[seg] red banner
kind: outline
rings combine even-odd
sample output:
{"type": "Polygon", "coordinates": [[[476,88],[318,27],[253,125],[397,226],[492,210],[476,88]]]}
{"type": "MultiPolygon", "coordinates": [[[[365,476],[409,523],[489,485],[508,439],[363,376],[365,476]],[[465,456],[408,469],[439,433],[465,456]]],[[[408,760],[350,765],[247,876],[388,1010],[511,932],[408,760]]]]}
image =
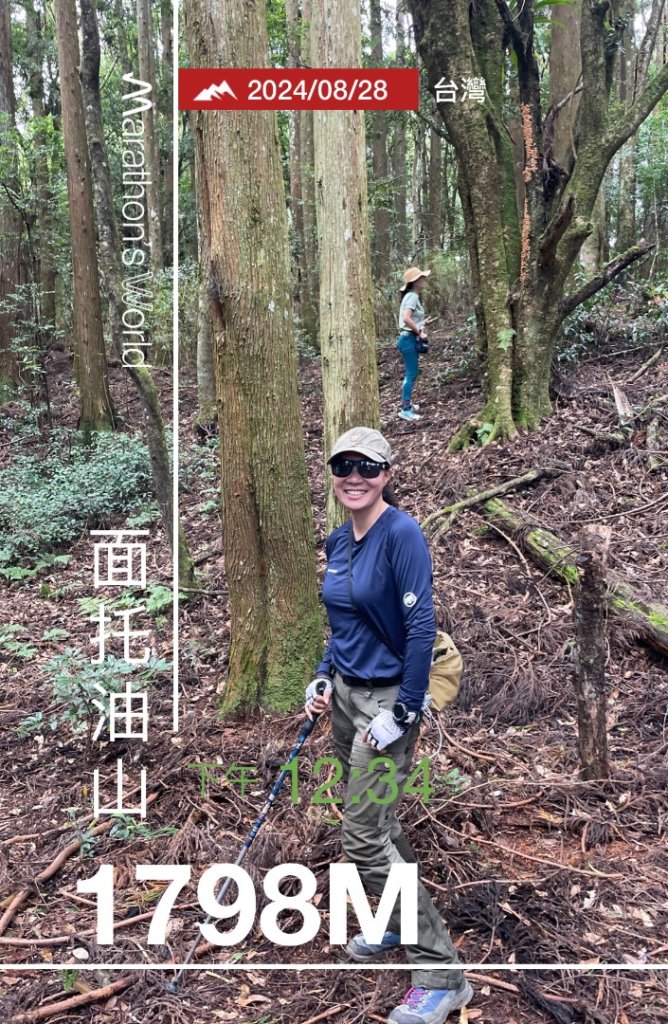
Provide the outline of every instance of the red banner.
{"type": "Polygon", "coordinates": [[[259,68],[253,69],[219,68],[207,69],[180,68],[179,73],[179,110],[316,110],[339,109],[370,110],[413,110],[419,107],[419,75],[417,69],[306,68],[298,69],[259,68]]]}

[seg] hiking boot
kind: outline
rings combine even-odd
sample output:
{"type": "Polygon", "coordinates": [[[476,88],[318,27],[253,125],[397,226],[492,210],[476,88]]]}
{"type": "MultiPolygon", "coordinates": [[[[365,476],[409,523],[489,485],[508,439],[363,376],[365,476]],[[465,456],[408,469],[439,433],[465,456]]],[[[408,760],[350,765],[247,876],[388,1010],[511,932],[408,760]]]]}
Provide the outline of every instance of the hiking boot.
{"type": "Polygon", "coordinates": [[[429,989],[412,987],[406,994],[401,1004],[390,1013],[388,1020],[391,1024],[443,1024],[452,1011],[458,1010],[467,1005],[473,997],[473,989],[467,980],[458,989],[429,989]]]}
{"type": "Polygon", "coordinates": [[[349,941],[346,947],[346,951],[351,958],[357,962],[363,963],[374,960],[400,945],[400,935],[396,933],[386,932],[383,937],[380,944],[371,944],[365,941],[362,932],[355,936],[349,941]]]}
{"type": "Polygon", "coordinates": [[[398,412],[399,418],[410,421],[418,421],[422,418],[411,408],[409,409],[403,409],[398,412]]]}

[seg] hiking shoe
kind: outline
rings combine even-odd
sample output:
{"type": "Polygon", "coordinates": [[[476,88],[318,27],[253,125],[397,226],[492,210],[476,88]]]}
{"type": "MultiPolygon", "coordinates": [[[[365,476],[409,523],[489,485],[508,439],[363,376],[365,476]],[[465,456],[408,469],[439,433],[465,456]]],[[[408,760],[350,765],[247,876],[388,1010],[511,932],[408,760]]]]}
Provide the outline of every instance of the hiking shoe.
{"type": "Polygon", "coordinates": [[[349,941],[346,947],[346,951],[351,958],[357,962],[362,963],[375,960],[379,956],[399,946],[400,944],[400,935],[396,933],[386,932],[384,935],[380,944],[371,944],[366,942],[362,933],[355,936],[349,941]]]}
{"type": "Polygon", "coordinates": [[[418,421],[422,418],[412,409],[403,409],[398,412],[399,418],[410,421],[418,421]]]}
{"type": "Polygon", "coordinates": [[[458,1010],[467,1005],[473,997],[473,989],[467,980],[458,989],[440,989],[410,988],[406,994],[401,1004],[390,1013],[388,1020],[391,1024],[443,1024],[452,1011],[458,1010]]]}

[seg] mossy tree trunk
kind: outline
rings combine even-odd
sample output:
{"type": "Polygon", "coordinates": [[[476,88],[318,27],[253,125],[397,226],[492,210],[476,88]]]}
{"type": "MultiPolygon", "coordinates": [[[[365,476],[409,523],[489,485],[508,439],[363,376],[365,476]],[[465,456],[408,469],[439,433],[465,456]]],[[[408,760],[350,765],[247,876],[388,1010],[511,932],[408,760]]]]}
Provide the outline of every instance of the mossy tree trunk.
{"type": "Polygon", "coordinates": [[[67,170],[68,202],[72,250],[73,328],[74,366],[80,392],[80,409],[79,428],[86,434],[93,431],[113,429],[116,419],[109,389],[103,331],[103,323],[96,244],[91,171],[88,153],[82,88],[79,76],[80,58],[75,0],[60,0],[56,5],[56,31],[60,79],[64,144],[67,170]]]}
{"type": "MultiPolygon", "coordinates": [[[[611,91],[611,69],[622,26],[610,19],[610,5],[596,0],[582,0],[581,34],[582,90],[575,131],[577,157],[571,167],[560,167],[544,139],[546,123],[541,107],[540,81],[534,46],[534,4],[525,4],[514,14],[505,0],[480,0],[474,7],[455,0],[408,0],[414,19],[418,50],[426,68],[429,87],[434,92],[441,77],[459,83],[472,76],[486,79],[485,102],[442,103],[438,106],[455,148],[463,186],[463,202],[469,202],[471,263],[478,271],[480,313],[477,318],[480,351],[486,353],[486,401],[481,413],[454,438],[454,447],[467,442],[481,423],[486,423],[485,438],[513,437],[518,426],[532,428],[550,414],[549,384],[552,355],[563,318],[593,293],[591,283],[567,296],[568,278],[584,240],[592,233],[592,213],[603,175],[614,155],[644,120],[668,88],[668,65],[662,67],[626,111],[620,112],[611,91]],[[503,56],[511,46],[517,63],[518,94],[514,97],[522,130],[524,155],[522,209],[518,218],[512,149],[504,121],[503,56]]],[[[614,262],[614,273],[597,274],[598,288],[647,252],[647,246],[635,245],[614,262]]]]}
{"type": "MultiPolygon", "coordinates": [[[[145,417],[147,441],[151,466],[153,490],[160,509],[164,533],[174,553],[175,548],[173,516],[173,492],[169,450],[158,392],[149,368],[139,363],[130,365],[123,357],[124,326],[123,321],[123,272],[120,237],[114,211],[113,192],[103,128],[100,94],[100,41],[94,0],[80,0],[82,23],[83,53],[81,76],[86,113],[86,126],[92,167],[98,218],[100,258],[108,303],[113,346],[139,393],[145,417]]],[[[179,587],[190,588],[194,586],[194,566],[182,528],[178,521],[176,546],[179,554],[179,587]]]]}
{"type": "MultiPolygon", "coordinates": [[[[223,538],[231,617],[231,645],[227,683],[222,696],[222,711],[251,710],[259,704],[284,710],[302,702],[304,687],[322,651],[322,629],[317,590],[312,523],[301,428],[291,310],[291,282],[286,213],[276,116],[272,111],[198,113],[195,132],[198,190],[202,216],[202,259],[209,269],[210,307],[213,327],[221,445],[223,538]]],[[[190,66],[199,67],[265,67],[268,42],[264,4],[249,5],[243,0],[191,0],[185,11],[190,66]]]]}
{"type": "MultiPolygon", "coordinates": [[[[354,426],[379,427],[380,418],[367,199],[365,123],[361,111],[329,110],[314,113],[316,198],[320,268],[320,329],[324,403],[324,427],[325,457],[329,454],[338,435],[354,426]]],[[[361,25],[359,0],[313,0],[311,31],[312,66],[341,67],[361,67],[361,25]]],[[[327,528],[333,528],[341,519],[342,513],[328,487],[327,528]]]]}

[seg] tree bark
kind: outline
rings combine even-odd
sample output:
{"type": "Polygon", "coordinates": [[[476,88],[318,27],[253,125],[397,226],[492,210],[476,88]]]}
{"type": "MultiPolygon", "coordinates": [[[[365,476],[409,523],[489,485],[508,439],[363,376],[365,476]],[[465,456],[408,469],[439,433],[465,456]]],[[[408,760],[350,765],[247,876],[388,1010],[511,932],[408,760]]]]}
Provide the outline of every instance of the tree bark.
{"type": "Polygon", "coordinates": [[[607,652],[606,633],[606,570],[611,531],[608,527],[588,526],[582,531],[581,552],[577,560],[579,583],[576,589],[573,615],[575,635],[575,669],[574,676],[578,721],[578,750],[581,767],[581,777],[589,781],[609,778],[607,731],[607,690],[605,669],[607,652]]]}
{"type": "Polygon", "coordinates": [[[28,88],[34,114],[37,120],[35,135],[35,186],[37,198],[37,215],[35,243],[38,257],[38,273],[40,286],[39,307],[39,323],[46,336],[53,339],[56,329],[56,274],[52,246],[54,228],[51,211],[53,202],[51,183],[51,172],[48,148],[48,137],[43,119],[46,115],[46,109],[42,63],[45,40],[41,14],[36,13],[34,0],[22,0],[26,15],[27,40],[30,68],[28,82],[28,88]]]}
{"type": "Polygon", "coordinates": [[[137,20],[139,76],[142,81],[150,84],[152,104],[142,112],[147,170],[148,225],[152,267],[155,274],[164,268],[163,238],[161,192],[160,188],[161,174],[156,127],[157,94],[150,0],[137,0],[137,20]]]}
{"type": "MultiPolygon", "coordinates": [[[[320,331],[324,400],[324,444],[326,458],[340,433],[356,425],[378,427],[380,419],[367,202],[365,127],[362,111],[315,111],[315,166],[318,243],[320,258],[320,331]]],[[[312,66],[341,67],[361,67],[361,29],[359,0],[314,0],[311,29],[312,66]]],[[[327,505],[327,523],[329,530],[341,520],[341,514],[329,485],[327,505]]]]}
{"type": "Polygon", "coordinates": [[[215,381],[215,369],[212,326],[209,305],[209,288],[207,268],[201,263],[199,270],[198,299],[197,344],[197,386],[198,408],[196,423],[197,428],[205,435],[214,433],[217,420],[217,403],[215,381]]]}
{"type": "MultiPolygon", "coordinates": [[[[373,218],[374,230],[373,234],[372,261],[375,280],[381,283],[386,281],[390,267],[390,218],[389,195],[386,199],[385,193],[389,186],[389,165],[387,147],[387,113],[383,111],[374,111],[371,116],[371,125],[372,137],[371,141],[374,184],[380,187],[381,195],[374,205],[373,218]]],[[[370,25],[372,66],[383,67],[382,21],[380,0],[370,0],[370,25]]]]}
{"type": "MultiPolygon", "coordinates": [[[[577,551],[550,531],[532,525],[498,499],[485,502],[484,515],[493,524],[497,525],[542,569],[571,586],[578,585],[577,551]]],[[[668,608],[657,602],[648,603],[624,583],[611,581],[606,597],[606,606],[611,616],[619,618],[630,624],[641,640],[662,654],[668,656],[668,608]]]]}
{"type": "MultiPolygon", "coordinates": [[[[173,507],[173,490],[169,451],[158,391],[149,369],[144,364],[128,365],[123,356],[123,271],[120,239],[114,211],[113,192],[103,128],[100,92],[100,41],[94,0],[80,0],[81,6],[83,44],[82,83],[100,234],[100,260],[104,273],[114,349],[138,391],[144,412],[154,494],[159,505],[164,533],[174,552],[173,507]]],[[[179,520],[177,541],[179,553],[179,587],[194,587],[194,568],[183,529],[179,520]]]]}
{"type": "Polygon", "coordinates": [[[430,137],[429,177],[428,200],[428,207],[426,235],[428,249],[433,250],[440,249],[442,241],[442,201],[443,179],[442,144],[441,136],[432,129],[430,137]]]}
{"type": "MultiPolygon", "coordinates": [[[[163,112],[165,118],[170,125],[172,120],[171,94],[174,87],[173,76],[173,57],[172,20],[174,16],[174,8],[171,0],[161,0],[160,12],[161,16],[161,80],[162,84],[161,101],[164,105],[163,112]]],[[[162,197],[163,201],[161,222],[163,231],[163,244],[165,265],[169,265],[169,256],[173,256],[173,201],[174,191],[173,168],[173,142],[170,142],[163,160],[163,177],[164,185],[162,197]]]]}
{"type": "Polygon", "coordinates": [[[60,78],[64,143],[67,173],[70,227],[72,248],[74,365],[80,391],[80,409],[79,428],[86,434],[99,430],[114,429],[115,417],[108,382],[96,245],[91,174],[87,143],[83,99],[78,72],[80,60],[75,0],[60,0],[56,7],[56,30],[60,78]]]}
{"type": "Polygon", "coordinates": [[[576,90],[581,78],[581,62],[580,41],[582,0],[576,2],[552,7],[550,33],[549,69],[550,83],[548,111],[546,117],[546,148],[550,148],[555,162],[569,175],[575,162],[577,150],[575,135],[576,120],[581,94],[576,90]]]}
{"type": "MultiPolygon", "coordinates": [[[[227,681],[222,697],[223,711],[254,709],[258,703],[282,710],[303,702],[303,689],[322,650],[322,630],[317,593],[311,513],[300,419],[296,357],[292,329],[288,233],[276,115],[270,111],[211,112],[196,115],[197,182],[202,216],[202,260],[209,270],[209,298],[214,337],[222,477],[223,547],[229,590],[232,636],[227,681]]],[[[266,65],[267,35],[264,5],[238,0],[191,0],[184,12],[190,64],[195,67],[261,67],[266,65]]]]}
{"type": "MultiPolygon", "coordinates": [[[[409,247],[407,213],[407,151],[405,115],[401,112],[395,112],[394,129],[390,155],[393,189],[394,227],[394,250],[398,263],[403,263],[409,257],[409,247]]],[[[406,67],[405,12],[402,0],[398,0],[397,4],[395,25],[396,33],[396,67],[406,67]]]]}
{"type": "Polygon", "coordinates": [[[0,149],[2,153],[2,177],[4,186],[0,186],[0,389],[6,388],[13,389],[19,382],[19,365],[13,346],[15,335],[15,313],[10,309],[4,309],[5,303],[16,301],[21,241],[21,222],[19,214],[12,202],[12,195],[16,197],[18,190],[18,167],[14,134],[15,128],[15,98],[14,93],[10,9],[9,0],[0,0],[0,149]]]}

